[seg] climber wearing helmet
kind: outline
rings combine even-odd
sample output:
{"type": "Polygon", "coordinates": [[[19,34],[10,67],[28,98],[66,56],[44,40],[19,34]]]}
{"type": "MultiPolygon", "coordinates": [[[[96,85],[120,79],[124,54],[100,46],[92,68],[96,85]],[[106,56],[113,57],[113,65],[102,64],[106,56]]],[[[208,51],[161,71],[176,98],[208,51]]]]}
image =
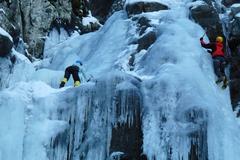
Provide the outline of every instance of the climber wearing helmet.
{"type": "Polygon", "coordinates": [[[78,73],[80,72],[84,78],[85,80],[86,78],[85,74],[81,68],[82,68],[82,62],[79,60],[77,60],[73,65],[69,66],[65,69],[64,79],[61,82],[59,88],[65,87],[64,86],[65,84],[69,79],[72,74],[74,82],[74,87],[76,87],[80,85],[81,81],[80,80],[79,75],[78,73]]]}
{"type": "Polygon", "coordinates": [[[223,48],[224,48],[223,42],[223,38],[222,36],[218,36],[216,39],[216,42],[210,43],[205,43],[202,36],[200,39],[201,45],[201,46],[207,49],[211,49],[207,51],[209,51],[209,53],[211,53],[213,60],[215,74],[216,74],[218,78],[216,82],[217,84],[223,81],[223,88],[226,88],[227,86],[227,79],[224,69],[225,71],[225,61],[224,52],[223,48]]]}

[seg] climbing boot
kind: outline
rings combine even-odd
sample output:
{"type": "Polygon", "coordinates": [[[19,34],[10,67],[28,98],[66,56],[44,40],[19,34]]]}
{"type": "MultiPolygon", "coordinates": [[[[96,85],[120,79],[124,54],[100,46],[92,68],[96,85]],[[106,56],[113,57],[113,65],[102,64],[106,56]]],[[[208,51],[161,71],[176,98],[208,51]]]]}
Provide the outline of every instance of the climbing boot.
{"type": "Polygon", "coordinates": [[[64,86],[67,81],[67,78],[64,78],[61,82],[59,88],[65,87],[64,86]]]}
{"type": "Polygon", "coordinates": [[[74,83],[74,87],[76,87],[80,86],[80,81],[75,81],[74,83]]]}
{"type": "Polygon", "coordinates": [[[227,88],[228,84],[228,81],[226,76],[224,76],[223,84],[222,89],[223,89],[227,88]]]}
{"type": "Polygon", "coordinates": [[[222,76],[221,78],[218,78],[216,82],[216,84],[218,84],[222,82],[223,80],[222,76]]]}

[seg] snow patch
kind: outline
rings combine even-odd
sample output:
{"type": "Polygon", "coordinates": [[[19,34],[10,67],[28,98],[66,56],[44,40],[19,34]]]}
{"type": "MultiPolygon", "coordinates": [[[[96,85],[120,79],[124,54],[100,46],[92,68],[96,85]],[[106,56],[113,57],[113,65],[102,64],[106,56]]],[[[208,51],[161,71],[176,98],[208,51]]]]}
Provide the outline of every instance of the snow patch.
{"type": "Polygon", "coordinates": [[[95,23],[100,24],[98,20],[94,17],[91,15],[90,15],[86,17],[83,17],[82,22],[83,25],[86,26],[91,25],[91,23],[95,23]]]}
{"type": "Polygon", "coordinates": [[[7,33],[4,29],[0,27],[0,34],[6,36],[7,37],[12,41],[13,41],[12,38],[9,33],[7,33]]]}

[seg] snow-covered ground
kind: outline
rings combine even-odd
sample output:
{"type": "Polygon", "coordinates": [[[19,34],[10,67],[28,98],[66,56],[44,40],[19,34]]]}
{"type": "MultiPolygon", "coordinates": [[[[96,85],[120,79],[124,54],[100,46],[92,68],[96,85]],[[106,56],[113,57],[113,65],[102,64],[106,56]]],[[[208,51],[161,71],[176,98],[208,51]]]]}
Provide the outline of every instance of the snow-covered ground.
{"type": "MultiPolygon", "coordinates": [[[[19,58],[11,74],[7,76],[6,88],[0,91],[0,160],[49,160],[49,147],[55,137],[60,133],[64,133],[66,129],[71,128],[68,124],[68,117],[73,113],[77,117],[78,127],[73,129],[79,133],[75,138],[74,144],[81,151],[86,151],[85,160],[105,160],[109,150],[110,125],[105,126],[104,116],[111,117],[107,112],[112,102],[107,99],[112,99],[110,94],[115,90],[128,88],[137,89],[130,83],[121,83],[115,88],[111,88],[111,77],[119,76],[128,81],[133,81],[127,76],[132,75],[142,79],[139,89],[143,96],[143,117],[142,121],[143,139],[143,152],[148,156],[149,160],[166,160],[169,155],[169,151],[171,147],[171,158],[175,160],[182,156],[183,160],[188,160],[188,154],[192,142],[188,135],[206,129],[207,133],[206,153],[201,153],[208,155],[208,160],[237,160],[240,156],[239,148],[240,144],[239,125],[232,111],[228,89],[223,90],[215,84],[215,79],[210,55],[200,46],[199,39],[203,34],[203,29],[198,25],[188,19],[187,1],[176,0],[171,2],[171,10],[149,13],[144,13],[138,16],[144,16],[151,20],[158,37],[155,43],[146,51],[142,51],[138,56],[134,70],[130,71],[127,65],[129,57],[137,48],[129,44],[136,38],[135,34],[136,30],[131,19],[122,11],[113,14],[99,31],[79,36],[77,33],[68,38],[64,30],[60,36],[54,30],[46,41],[44,56],[44,60],[37,62],[33,65],[26,60],[19,58]],[[79,59],[82,61],[87,73],[93,75],[95,81],[89,83],[83,82],[80,87],[74,88],[72,80],[67,83],[67,87],[58,90],[58,85],[63,77],[64,69],[79,59]],[[81,139],[83,135],[84,120],[91,119],[90,128],[87,133],[87,141],[83,144],[78,144],[77,140],[81,139]],[[103,82],[109,85],[104,88],[103,82]],[[92,100],[94,105],[89,104],[92,100]]],[[[66,156],[62,148],[57,148],[56,152],[60,159],[66,156]]],[[[79,154],[74,152],[75,160],[78,160],[79,154]]]]}

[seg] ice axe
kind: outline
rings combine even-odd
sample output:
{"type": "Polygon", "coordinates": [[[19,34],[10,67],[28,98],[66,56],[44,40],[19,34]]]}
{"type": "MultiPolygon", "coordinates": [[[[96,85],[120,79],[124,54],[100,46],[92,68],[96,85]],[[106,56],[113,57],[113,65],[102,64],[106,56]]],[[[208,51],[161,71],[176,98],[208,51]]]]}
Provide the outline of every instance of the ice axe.
{"type": "Polygon", "coordinates": [[[202,34],[201,38],[204,38],[205,34],[206,36],[207,30],[205,27],[204,31],[205,31],[203,35],[202,34]]]}
{"type": "Polygon", "coordinates": [[[205,32],[201,38],[205,38],[204,37],[206,34],[206,32],[205,32]]]}
{"type": "Polygon", "coordinates": [[[206,34],[206,30],[203,35],[202,34],[201,38],[205,38],[204,37],[206,34]]]}

